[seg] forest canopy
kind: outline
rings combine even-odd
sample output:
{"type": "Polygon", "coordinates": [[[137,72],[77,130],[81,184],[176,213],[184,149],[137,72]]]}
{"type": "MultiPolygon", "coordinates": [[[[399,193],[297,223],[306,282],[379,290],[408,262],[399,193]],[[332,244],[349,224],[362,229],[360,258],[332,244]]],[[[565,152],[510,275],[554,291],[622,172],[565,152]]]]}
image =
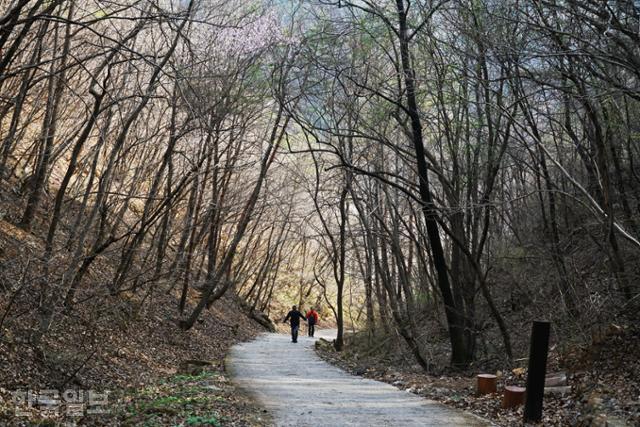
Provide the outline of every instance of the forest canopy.
{"type": "Polygon", "coordinates": [[[278,318],[286,305],[315,305],[339,327],[335,348],[342,350],[346,328],[397,335],[421,367],[430,369],[427,323],[433,321],[448,338],[451,366],[464,369],[488,351],[508,360],[521,353],[530,319],[549,318],[563,343],[588,341],[594,328],[623,316],[636,316],[639,304],[640,204],[640,4],[632,0],[219,1],[215,0],[10,0],[0,4],[0,217],[4,234],[18,235],[24,244],[2,256],[0,329],[21,323],[38,346],[57,325],[85,304],[111,304],[117,298],[131,298],[139,309],[151,303],[155,294],[171,294],[175,309],[173,320],[183,330],[190,330],[222,296],[239,295],[248,311],[278,318]]]}

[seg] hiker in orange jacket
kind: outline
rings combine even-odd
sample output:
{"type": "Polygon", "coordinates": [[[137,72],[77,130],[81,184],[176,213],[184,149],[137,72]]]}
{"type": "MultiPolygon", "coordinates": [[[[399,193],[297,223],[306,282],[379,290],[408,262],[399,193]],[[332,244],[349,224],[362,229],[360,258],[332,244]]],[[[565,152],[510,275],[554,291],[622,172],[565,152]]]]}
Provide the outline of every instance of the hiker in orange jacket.
{"type": "Polygon", "coordinates": [[[318,314],[314,309],[312,306],[307,313],[305,317],[307,318],[308,326],[308,333],[309,337],[313,337],[314,336],[315,328],[316,323],[317,325],[318,319],[318,314]]]}

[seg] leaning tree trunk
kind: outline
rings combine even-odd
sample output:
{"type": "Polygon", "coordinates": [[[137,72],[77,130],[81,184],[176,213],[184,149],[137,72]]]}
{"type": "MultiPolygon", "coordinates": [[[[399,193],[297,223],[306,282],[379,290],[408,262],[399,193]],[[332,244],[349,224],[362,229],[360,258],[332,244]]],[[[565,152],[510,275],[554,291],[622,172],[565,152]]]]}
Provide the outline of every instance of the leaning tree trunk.
{"type": "Polygon", "coordinates": [[[428,239],[431,247],[434,267],[436,271],[438,286],[443,299],[448,326],[451,346],[451,364],[458,368],[465,368],[471,363],[472,357],[464,333],[464,317],[455,304],[450,280],[449,280],[447,263],[437,223],[438,212],[432,198],[428,174],[422,131],[422,125],[416,100],[414,71],[411,64],[409,48],[409,39],[406,8],[404,0],[396,0],[399,25],[398,34],[407,105],[407,111],[411,124],[411,134],[415,152],[419,182],[419,191],[428,239]]]}

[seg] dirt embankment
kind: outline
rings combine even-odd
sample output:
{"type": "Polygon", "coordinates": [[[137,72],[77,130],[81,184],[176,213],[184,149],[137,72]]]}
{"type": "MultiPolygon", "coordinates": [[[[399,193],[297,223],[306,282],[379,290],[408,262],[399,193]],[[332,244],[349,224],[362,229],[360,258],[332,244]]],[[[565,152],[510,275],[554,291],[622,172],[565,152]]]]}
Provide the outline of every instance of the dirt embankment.
{"type": "MultiPolygon", "coordinates": [[[[225,380],[224,358],[232,344],[252,338],[265,329],[247,316],[234,295],[227,296],[216,302],[188,332],[178,328],[178,288],[165,280],[145,284],[137,291],[127,290],[110,297],[106,289],[117,265],[119,251],[106,252],[95,261],[78,291],[75,303],[70,310],[58,310],[49,331],[36,346],[34,336],[40,317],[39,307],[49,302],[39,300],[44,286],[57,286],[56,282],[44,282],[42,259],[46,223],[38,220],[30,233],[15,226],[20,212],[19,200],[6,189],[0,192],[0,425],[45,421],[54,425],[68,419],[79,424],[137,425],[153,419],[153,425],[174,425],[188,422],[192,425],[210,425],[214,419],[232,425],[252,425],[251,419],[257,419],[262,412],[225,380]],[[89,392],[100,394],[110,391],[107,403],[100,407],[103,413],[87,417],[89,392]],[[207,361],[207,366],[200,372],[183,372],[186,360],[207,361]],[[80,414],[68,415],[70,404],[77,401],[85,405],[80,414]],[[191,398],[184,398],[184,387],[192,392],[198,387],[203,389],[191,398]],[[193,408],[194,399],[202,401],[200,411],[193,408]],[[75,400],[64,398],[65,389],[73,394],[75,400]]],[[[49,267],[50,277],[59,277],[56,258],[70,256],[64,251],[56,251],[49,267]]],[[[185,313],[192,309],[199,295],[195,291],[189,295],[185,313]]],[[[63,227],[58,239],[63,242],[68,231],[63,227]]]]}
{"type": "MultiPolygon", "coordinates": [[[[317,346],[317,352],[324,359],[339,366],[353,374],[389,383],[418,395],[475,413],[502,427],[521,425],[523,416],[522,407],[514,409],[502,409],[502,390],[505,385],[525,386],[527,358],[501,363],[494,359],[489,363],[481,363],[464,372],[453,371],[442,365],[434,364],[432,372],[426,373],[412,360],[410,353],[397,337],[377,336],[370,341],[365,332],[346,336],[345,351],[337,353],[329,343],[317,346]],[[490,373],[498,375],[498,393],[477,397],[475,375],[479,373],[490,373]]],[[[640,426],[640,361],[637,356],[640,352],[640,328],[636,324],[612,326],[599,342],[587,348],[576,348],[562,354],[553,347],[549,355],[547,372],[566,372],[570,389],[562,393],[545,395],[542,425],[564,427],[640,426]]],[[[447,360],[448,344],[445,339],[434,340],[430,343],[430,354],[434,360],[447,360]]]]}

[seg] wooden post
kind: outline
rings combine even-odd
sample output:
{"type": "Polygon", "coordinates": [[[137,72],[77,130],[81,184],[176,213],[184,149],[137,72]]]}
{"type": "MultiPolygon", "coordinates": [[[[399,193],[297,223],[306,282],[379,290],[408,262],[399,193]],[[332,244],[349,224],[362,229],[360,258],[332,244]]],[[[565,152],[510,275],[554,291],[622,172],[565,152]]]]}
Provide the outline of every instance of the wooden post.
{"type": "Polygon", "coordinates": [[[477,394],[478,396],[497,392],[497,379],[496,375],[488,374],[478,374],[477,377],[477,394]]]}
{"type": "Polygon", "coordinates": [[[529,421],[538,422],[542,417],[542,410],[548,349],[550,329],[550,323],[545,321],[534,321],[532,328],[528,372],[526,386],[526,396],[524,412],[524,418],[525,422],[529,421]]]}

